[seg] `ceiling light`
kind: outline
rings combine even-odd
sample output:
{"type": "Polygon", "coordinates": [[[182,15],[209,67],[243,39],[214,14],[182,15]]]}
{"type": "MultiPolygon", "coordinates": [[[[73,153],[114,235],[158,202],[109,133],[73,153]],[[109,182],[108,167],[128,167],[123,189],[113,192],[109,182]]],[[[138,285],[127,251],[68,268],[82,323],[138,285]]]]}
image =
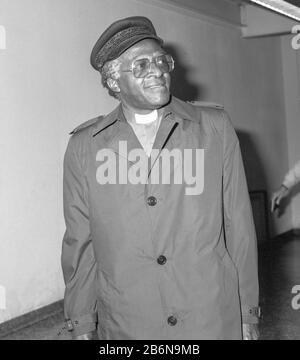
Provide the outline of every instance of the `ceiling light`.
{"type": "Polygon", "coordinates": [[[300,8],[291,4],[286,1],[280,0],[251,0],[251,2],[255,3],[269,9],[286,16],[294,19],[298,21],[300,21],[300,8]]]}

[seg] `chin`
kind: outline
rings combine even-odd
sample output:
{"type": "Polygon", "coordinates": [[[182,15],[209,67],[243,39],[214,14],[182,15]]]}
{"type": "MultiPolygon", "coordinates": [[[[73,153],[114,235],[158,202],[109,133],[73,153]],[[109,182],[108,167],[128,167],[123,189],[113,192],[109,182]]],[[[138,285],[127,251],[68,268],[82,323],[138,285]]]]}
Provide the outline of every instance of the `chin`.
{"type": "Polygon", "coordinates": [[[157,96],[153,96],[149,99],[149,103],[155,107],[155,108],[164,106],[165,105],[169,103],[170,99],[170,93],[168,92],[163,93],[157,94],[157,96]]]}

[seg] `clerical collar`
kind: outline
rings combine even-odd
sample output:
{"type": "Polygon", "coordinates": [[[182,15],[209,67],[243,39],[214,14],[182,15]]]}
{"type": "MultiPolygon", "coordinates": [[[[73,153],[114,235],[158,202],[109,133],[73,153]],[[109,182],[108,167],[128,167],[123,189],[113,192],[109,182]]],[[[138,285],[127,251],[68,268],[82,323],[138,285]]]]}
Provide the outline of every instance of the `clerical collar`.
{"type": "Polygon", "coordinates": [[[150,113],[146,114],[140,114],[136,113],[135,116],[135,120],[137,124],[149,124],[157,120],[158,116],[158,113],[156,109],[150,113]]]}

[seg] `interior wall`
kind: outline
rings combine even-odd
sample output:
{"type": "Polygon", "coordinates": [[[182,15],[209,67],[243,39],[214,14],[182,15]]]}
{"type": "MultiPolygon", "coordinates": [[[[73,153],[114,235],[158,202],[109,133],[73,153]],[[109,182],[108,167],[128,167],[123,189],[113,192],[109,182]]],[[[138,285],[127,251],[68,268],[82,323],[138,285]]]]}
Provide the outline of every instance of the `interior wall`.
{"type": "MultiPolygon", "coordinates": [[[[277,180],[280,184],[287,171],[293,167],[296,163],[300,161],[300,143],[299,139],[300,135],[300,49],[294,49],[292,45],[293,34],[288,36],[282,36],[281,41],[281,45],[283,69],[283,83],[284,87],[286,120],[288,145],[288,162],[280,164],[281,178],[277,180]]],[[[292,225],[294,229],[300,229],[300,184],[296,185],[284,203],[284,210],[289,209],[292,211],[292,225]]]]}
{"type": "MultiPolygon", "coordinates": [[[[90,51],[101,32],[116,19],[133,15],[146,15],[153,21],[159,35],[164,38],[176,61],[173,86],[174,93],[184,99],[210,101],[222,103],[231,116],[240,138],[246,166],[249,188],[253,190],[276,188],[283,169],[278,164],[286,164],[288,160],[282,83],[281,44],[277,38],[242,40],[239,31],[232,27],[220,26],[171,9],[158,7],[156,3],[132,0],[0,0],[0,24],[6,28],[6,50],[0,50],[0,113],[1,121],[0,144],[1,158],[0,189],[0,288],[5,290],[5,309],[0,309],[0,323],[53,302],[62,298],[64,289],[60,265],[61,243],[64,231],[62,204],[62,162],[70,130],[80,123],[99,114],[106,114],[117,104],[101,86],[99,76],[89,65],[90,51]]],[[[284,232],[292,226],[287,212],[274,227],[274,232],[284,232]]]]}

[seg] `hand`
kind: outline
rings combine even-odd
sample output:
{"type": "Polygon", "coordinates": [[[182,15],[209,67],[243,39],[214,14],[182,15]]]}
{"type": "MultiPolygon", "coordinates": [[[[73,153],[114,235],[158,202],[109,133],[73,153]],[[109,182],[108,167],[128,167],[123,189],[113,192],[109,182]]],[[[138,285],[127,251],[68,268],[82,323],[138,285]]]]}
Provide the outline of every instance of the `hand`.
{"type": "Polygon", "coordinates": [[[271,200],[271,212],[273,212],[275,211],[277,207],[279,207],[281,201],[283,197],[284,197],[288,194],[289,190],[284,186],[281,186],[277,191],[273,193],[271,200]]]}
{"type": "Polygon", "coordinates": [[[95,340],[96,338],[96,336],[95,332],[90,332],[85,334],[79,335],[74,337],[74,340],[95,340]]]}
{"type": "Polygon", "coordinates": [[[242,330],[243,334],[243,340],[258,340],[259,336],[258,324],[243,324],[242,330]]]}

